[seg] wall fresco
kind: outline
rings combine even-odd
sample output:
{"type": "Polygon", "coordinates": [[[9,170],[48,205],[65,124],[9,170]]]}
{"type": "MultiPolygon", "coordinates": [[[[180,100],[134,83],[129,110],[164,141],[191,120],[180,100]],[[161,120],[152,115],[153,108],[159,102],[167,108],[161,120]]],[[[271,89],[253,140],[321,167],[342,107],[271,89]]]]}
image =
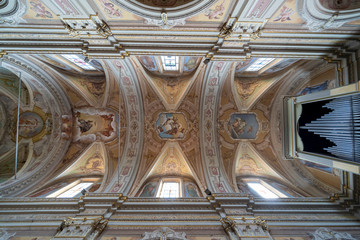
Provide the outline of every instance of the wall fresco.
{"type": "Polygon", "coordinates": [[[150,182],[146,184],[143,189],[140,195],[140,197],[155,197],[156,191],[157,191],[158,183],[159,182],[150,182]]]}
{"type": "Polygon", "coordinates": [[[197,57],[193,57],[185,56],[184,59],[184,71],[186,72],[190,72],[194,70],[197,66],[198,65],[197,63],[199,58],[197,57]]]}
{"type": "Polygon", "coordinates": [[[200,197],[199,191],[197,186],[193,183],[189,182],[185,182],[184,185],[184,196],[187,197],[200,197]]]}
{"type": "Polygon", "coordinates": [[[154,57],[155,56],[140,56],[142,57],[138,57],[140,61],[145,68],[150,71],[158,71],[158,67],[156,63],[156,61],[154,57]]]}

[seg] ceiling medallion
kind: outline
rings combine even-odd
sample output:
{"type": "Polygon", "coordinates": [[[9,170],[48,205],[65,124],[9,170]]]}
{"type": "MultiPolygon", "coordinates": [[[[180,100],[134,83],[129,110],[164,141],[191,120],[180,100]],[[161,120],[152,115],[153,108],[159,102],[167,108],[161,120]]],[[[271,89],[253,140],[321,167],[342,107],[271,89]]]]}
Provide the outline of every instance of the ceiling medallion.
{"type": "Polygon", "coordinates": [[[179,139],[184,139],[185,136],[188,130],[188,125],[187,120],[184,114],[179,112],[174,113],[168,112],[161,112],[158,117],[156,121],[155,126],[159,135],[160,138],[169,140],[172,139],[176,140],[179,139]]]}
{"type": "Polygon", "coordinates": [[[247,139],[255,139],[258,131],[259,130],[259,126],[258,121],[255,114],[253,113],[233,113],[230,117],[227,124],[227,129],[232,139],[236,140],[247,139]]]}

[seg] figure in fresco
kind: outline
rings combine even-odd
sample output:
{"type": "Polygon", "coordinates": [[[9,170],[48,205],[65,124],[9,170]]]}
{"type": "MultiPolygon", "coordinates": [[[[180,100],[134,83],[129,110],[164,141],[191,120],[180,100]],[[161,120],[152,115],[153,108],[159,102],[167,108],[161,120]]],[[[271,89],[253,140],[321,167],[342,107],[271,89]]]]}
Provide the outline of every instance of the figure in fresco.
{"type": "MultiPolygon", "coordinates": [[[[26,138],[30,138],[36,135],[42,131],[44,125],[43,121],[39,115],[33,112],[25,112],[20,115],[19,122],[19,135],[26,138]]],[[[14,133],[16,133],[16,129],[14,129],[14,133]]]]}
{"type": "Polygon", "coordinates": [[[52,14],[48,11],[46,10],[45,6],[43,6],[41,2],[37,0],[33,0],[31,1],[30,2],[30,8],[34,11],[36,12],[36,17],[47,18],[53,18],[52,14]]]}
{"type": "Polygon", "coordinates": [[[188,72],[193,70],[196,66],[197,60],[199,58],[195,57],[185,57],[184,64],[184,70],[188,72]]]}
{"type": "Polygon", "coordinates": [[[274,20],[275,21],[279,21],[283,22],[285,21],[289,21],[291,20],[290,15],[292,15],[294,13],[294,9],[293,11],[292,9],[285,6],[283,6],[280,13],[274,20]]]}
{"type": "Polygon", "coordinates": [[[79,125],[79,126],[81,133],[84,133],[90,130],[93,125],[92,121],[93,122],[94,121],[89,120],[87,121],[83,119],[78,119],[79,125]]]}
{"type": "Polygon", "coordinates": [[[149,56],[143,56],[139,59],[141,59],[141,61],[144,65],[149,71],[156,71],[157,69],[157,67],[155,63],[155,59],[153,57],[149,56]]]}
{"type": "Polygon", "coordinates": [[[229,120],[228,125],[228,130],[230,134],[233,139],[255,139],[259,127],[256,118],[255,114],[250,114],[234,113],[236,114],[232,114],[229,120]]]}
{"type": "Polygon", "coordinates": [[[244,131],[245,125],[246,127],[246,121],[245,121],[239,117],[237,117],[232,124],[232,130],[237,134],[235,135],[239,135],[243,133],[244,131]]]}
{"type": "Polygon", "coordinates": [[[61,129],[61,137],[65,139],[70,139],[70,138],[72,134],[72,116],[70,115],[62,115],[61,120],[62,120],[61,129]]]}
{"type": "Polygon", "coordinates": [[[187,183],[186,190],[186,197],[199,197],[196,186],[193,184],[189,183],[188,185],[187,183]]]}
{"type": "Polygon", "coordinates": [[[172,138],[179,138],[184,136],[184,132],[185,130],[182,125],[183,124],[179,123],[178,118],[175,116],[177,115],[169,114],[161,114],[160,117],[157,127],[159,132],[160,132],[160,136],[169,136],[172,138]]]}
{"type": "Polygon", "coordinates": [[[114,129],[111,125],[111,123],[112,123],[114,119],[114,115],[112,114],[108,114],[110,115],[100,115],[103,120],[105,120],[105,128],[102,132],[101,130],[101,134],[107,137],[109,137],[110,136],[113,131],[114,133],[114,129]]]}
{"type": "Polygon", "coordinates": [[[155,183],[149,183],[144,187],[143,192],[142,192],[140,197],[154,197],[155,193],[156,187],[155,183]]]}
{"type": "Polygon", "coordinates": [[[225,1],[224,0],[221,4],[216,6],[215,9],[209,9],[205,12],[205,16],[206,16],[210,19],[219,19],[221,18],[219,17],[224,15],[225,8],[224,5],[225,1]]]}
{"type": "Polygon", "coordinates": [[[92,108],[82,108],[75,112],[73,117],[75,121],[73,127],[72,138],[74,142],[80,141],[83,142],[92,142],[98,140],[105,141],[109,141],[114,138],[116,134],[114,130],[116,127],[116,121],[115,116],[113,113],[92,108]]]}

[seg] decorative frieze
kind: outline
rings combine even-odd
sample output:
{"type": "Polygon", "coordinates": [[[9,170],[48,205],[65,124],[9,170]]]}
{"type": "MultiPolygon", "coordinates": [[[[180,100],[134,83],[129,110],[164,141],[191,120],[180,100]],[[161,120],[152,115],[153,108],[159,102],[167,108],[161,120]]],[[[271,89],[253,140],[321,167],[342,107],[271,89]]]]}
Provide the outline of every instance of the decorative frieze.
{"type": "Polygon", "coordinates": [[[84,218],[69,218],[63,222],[60,226],[56,235],[51,239],[85,239],[90,240],[95,239],[99,236],[106,226],[109,220],[104,220],[103,217],[91,218],[84,218]]]}
{"type": "Polygon", "coordinates": [[[238,218],[225,217],[220,219],[220,221],[231,239],[235,240],[236,239],[252,239],[257,238],[273,240],[270,234],[268,231],[268,227],[265,221],[258,217],[254,218],[244,218],[246,217],[238,218]]]}
{"type": "Polygon", "coordinates": [[[143,234],[143,238],[140,240],[156,240],[161,239],[161,240],[165,239],[178,240],[186,240],[186,233],[184,232],[176,232],[173,230],[167,227],[162,227],[152,232],[146,232],[143,234]]]}

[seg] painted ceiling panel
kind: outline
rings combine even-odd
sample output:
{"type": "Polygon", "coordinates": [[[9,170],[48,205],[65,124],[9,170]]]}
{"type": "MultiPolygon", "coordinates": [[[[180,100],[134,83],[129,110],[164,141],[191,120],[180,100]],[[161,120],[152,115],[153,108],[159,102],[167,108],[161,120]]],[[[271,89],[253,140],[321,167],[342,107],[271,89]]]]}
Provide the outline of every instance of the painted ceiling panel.
{"type": "MultiPolygon", "coordinates": [[[[320,189],[325,189],[324,176],[304,165],[282,160],[281,149],[281,97],[285,95],[300,95],[327,89],[357,80],[355,61],[347,56],[356,56],[359,27],[358,4],[353,1],[341,2],[316,0],[315,3],[340,13],[334,17],[326,14],[317,20],[305,15],[305,11],[298,11],[296,0],[234,1],[229,0],[205,1],[204,7],[198,9],[187,0],[173,1],[142,0],[137,2],[109,0],[77,1],[72,0],[26,0],[26,11],[10,18],[2,16],[0,32],[2,67],[14,73],[22,71],[25,84],[20,117],[20,138],[30,156],[21,175],[40,174],[46,164],[51,165],[51,173],[36,180],[38,184],[47,183],[59,175],[65,178],[95,175],[104,175],[104,181],[99,191],[132,192],[148,178],[160,176],[179,176],[193,178],[201,189],[209,186],[236,191],[236,177],[249,176],[277,178],[288,183],[311,182],[320,189]],[[179,58],[177,71],[165,70],[161,60],[162,56],[179,58]],[[247,70],[256,60],[274,58],[269,64],[255,71],[247,70]],[[64,58],[65,54],[79,56],[78,64],[64,58]],[[176,16],[175,8],[184,8],[185,16],[176,16]],[[81,69],[88,63],[96,70],[81,69]],[[351,11],[354,15],[350,18],[345,11],[351,11]],[[340,23],[343,16],[347,20],[340,23]],[[229,186],[222,186],[227,181],[229,186]]],[[[15,112],[17,100],[17,89],[4,72],[0,77],[1,110],[0,124],[1,130],[0,169],[13,169],[10,165],[3,164],[13,157],[15,112]]],[[[12,191],[6,182],[0,188],[12,191]]],[[[332,184],[340,179],[334,174],[332,184]]]]}

